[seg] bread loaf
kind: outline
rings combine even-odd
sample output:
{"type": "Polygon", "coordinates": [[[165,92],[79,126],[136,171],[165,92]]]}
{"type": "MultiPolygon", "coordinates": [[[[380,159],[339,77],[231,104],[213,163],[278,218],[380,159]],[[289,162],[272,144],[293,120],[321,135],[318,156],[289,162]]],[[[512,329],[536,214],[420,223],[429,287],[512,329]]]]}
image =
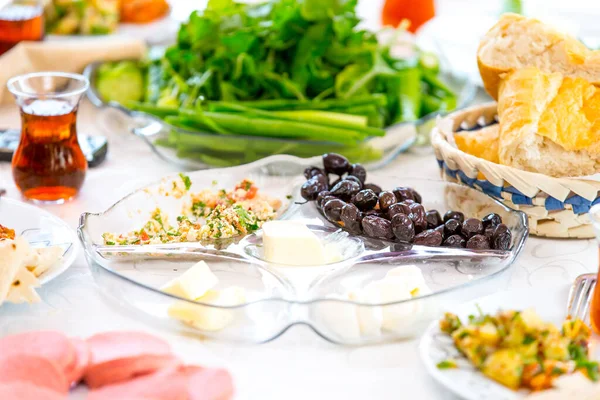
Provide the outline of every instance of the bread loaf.
{"type": "Polygon", "coordinates": [[[600,52],[590,50],[573,37],[562,33],[537,20],[510,13],[503,15],[481,40],[477,54],[477,59],[480,73],[485,89],[494,99],[498,100],[498,90],[500,82],[508,73],[526,67],[534,66],[544,72],[559,72],[566,76],[583,78],[594,84],[600,84],[600,52]]]}
{"type": "Polygon", "coordinates": [[[499,163],[521,169],[557,177],[590,175],[600,171],[600,89],[581,78],[566,77],[559,73],[547,73],[533,67],[516,70],[502,80],[499,89],[498,112],[500,120],[500,132],[498,144],[499,163]]]}
{"type": "Polygon", "coordinates": [[[499,163],[498,151],[499,125],[495,124],[478,130],[468,131],[461,131],[454,134],[455,142],[459,150],[494,163],[499,163]]]}

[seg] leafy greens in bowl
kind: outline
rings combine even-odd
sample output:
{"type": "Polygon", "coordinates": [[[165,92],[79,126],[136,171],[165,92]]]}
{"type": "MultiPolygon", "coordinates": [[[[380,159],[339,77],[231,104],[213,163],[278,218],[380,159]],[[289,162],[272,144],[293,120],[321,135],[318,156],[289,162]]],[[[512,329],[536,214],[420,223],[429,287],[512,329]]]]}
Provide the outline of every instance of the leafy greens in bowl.
{"type": "Polygon", "coordinates": [[[97,69],[91,96],[95,103],[117,102],[132,110],[151,114],[175,129],[155,144],[175,149],[180,157],[211,156],[216,159],[237,158],[221,146],[206,138],[207,134],[220,141],[243,137],[259,140],[272,139],[277,143],[257,152],[258,158],[279,152],[307,157],[323,153],[323,147],[345,154],[355,161],[368,162],[384,157],[386,149],[376,142],[389,133],[384,128],[464,105],[466,95],[459,92],[464,83],[449,82],[439,68],[439,61],[435,55],[419,51],[404,31],[392,32],[386,40],[371,32],[359,29],[355,0],[303,0],[271,0],[257,4],[243,4],[228,0],[210,0],[206,10],[194,12],[180,28],[176,44],[140,62],[126,61],[103,65],[97,69]],[[131,85],[139,80],[139,73],[144,77],[141,84],[131,85]],[[120,90],[128,83],[129,90],[120,90]]]}

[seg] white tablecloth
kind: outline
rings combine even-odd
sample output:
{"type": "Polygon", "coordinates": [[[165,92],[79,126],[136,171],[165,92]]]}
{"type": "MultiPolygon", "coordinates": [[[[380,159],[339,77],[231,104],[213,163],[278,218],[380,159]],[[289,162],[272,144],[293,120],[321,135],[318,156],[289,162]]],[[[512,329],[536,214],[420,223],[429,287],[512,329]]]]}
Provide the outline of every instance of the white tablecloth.
{"type": "MultiPolygon", "coordinates": [[[[99,297],[81,252],[75,264],[64,274],[45,286],[42,291],[43,305],[5,305],[0,310],[0,334],[35,328],[59,329],[73,335],[85,335],[107,329],[138,329],[156,332],[167,337],[176,348],[180,348],[192,361],[227,366],[234,372],[241,398],[270,400],[293,399],[397,399],[401,398],[428,399],[453,399],[448,393],[429,378],[419,360],[416,340],[385,345],[356,348],[343,347],[329,344],[304,326],[295,327],[273,342],[260,345],[237,345],[187,338],[163,332],[157,327],[140,322],[131,314],[99,297]]],[[[87,211],[102,211],[129,192],[166,174],[175,172],[176,168],[161,161],[137,138],[125,132],[103,132],[98,124],[96,111],[88,104],[83,104],[79,117],[80,133],[103,134],[109,136],[109,157],[102,166],[89,170],[81,195],[68,204],[44,207],[76,228],[80,213],[87,211]]],[[[572,281],[579,274],[597,270],[598,251],[595,242],[590,240],[554,240],[530,238],[523,253],[512,270],[511,287],[548,286],[572,281]]],[[[438,178],[438,167],[433,155],[403,154],[386,169],[400,176],[438,178]]],[[[0,186],[7,189],[9,197],[20,198],[7,162],[0,165],[0,186]]],[[[19,118],[17,108],[0,108],[0,127],[19,127],[19,118]]]]}

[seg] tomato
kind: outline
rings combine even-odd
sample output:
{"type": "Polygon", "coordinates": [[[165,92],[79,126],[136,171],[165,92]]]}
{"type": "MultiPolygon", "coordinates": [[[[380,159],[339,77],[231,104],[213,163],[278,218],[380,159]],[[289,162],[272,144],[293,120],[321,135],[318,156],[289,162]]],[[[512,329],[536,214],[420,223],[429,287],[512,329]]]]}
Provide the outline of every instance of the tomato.
{"type": "Polygon", "coordinates": [[[414,33],[421,26],[430,19],[434,17],[435,13],[434,0],[386,0],[382,12],[382,24],[396,27],[405,19],[410,21],[409,31],[414,33]]]}

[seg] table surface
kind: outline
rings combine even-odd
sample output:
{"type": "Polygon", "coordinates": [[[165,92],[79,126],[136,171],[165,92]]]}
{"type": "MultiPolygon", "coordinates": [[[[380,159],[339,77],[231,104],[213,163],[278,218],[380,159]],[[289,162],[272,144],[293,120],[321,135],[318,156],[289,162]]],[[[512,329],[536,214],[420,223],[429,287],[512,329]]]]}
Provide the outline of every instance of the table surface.
{"type": "MultiPolygon", "coordinates": [[[[294,327],[273,342],[260,345],[243,345],[205,341],[162,332],[159,327],[142,323],[116,305],[102,298],[94,285],[81,250],[75,264],[65,273],[41,289],[43,303],[35,305],[4,305],[0,310],[0,335],[27,329],[58,329],[72,335],[86,335],[106,329],[136,329],[156,332],[166,337],[194,362],[228,366],[234,373],[241,398],[286,399],[326,398],[365,399],[397,399],[400,392],[418,399],[454,399],[427,376],[418,356],[418,340],[413,340],[384,345],[355,348],[342,347],[328,343],[304,326],[294,327]]],[[[160,161],[137,137],[114,128],[107,129],[100,121],[99,114],[91,105],[84,102],[79,113],[79,129],[81,133],[107,136],[109,140],[109,156],[103,165],[89,171],[81,194],[68,204],[43,207],[76,228],[80,213],[102,211],[131,191],[163,176],[178,171],[175,167],[160,161]]],[[[597,248],[592,240],[555,240],[530,238],[523,253],[512,270],[511,288],[534,286],[551,286],[572,281],[577,275],[597,270],[597,248]]],[[[439,177],[438,168],[433,153],[423,154],[408,153],[399,156],[386,170],[400,176],[439,177]]],[[[3,162],[0,166],[0,187],[6,188],[10,198],[21,198],[13,182],[9,164],[3,162]]],[[[0,108],[0,127],[19,127],[19,117],[17,107],[0,108]]]]}

